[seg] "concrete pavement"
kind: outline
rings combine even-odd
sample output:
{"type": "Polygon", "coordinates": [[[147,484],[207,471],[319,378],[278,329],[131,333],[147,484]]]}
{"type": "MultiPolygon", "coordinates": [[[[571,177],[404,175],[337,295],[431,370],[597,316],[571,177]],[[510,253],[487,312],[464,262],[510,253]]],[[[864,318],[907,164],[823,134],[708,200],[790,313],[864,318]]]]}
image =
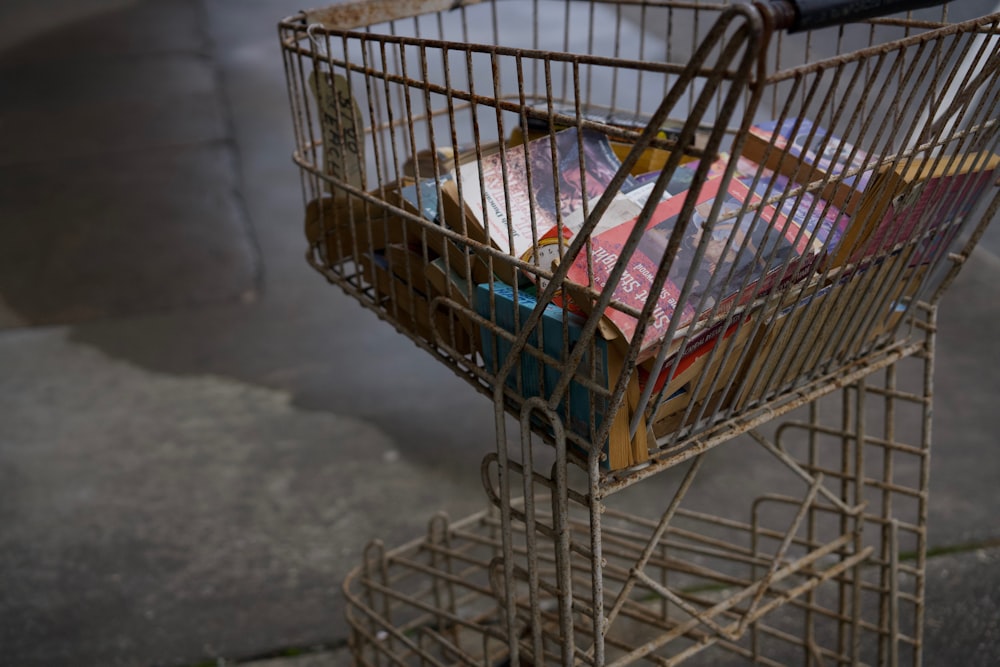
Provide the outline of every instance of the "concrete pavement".
{"type": "MultiPolygon", "coordinates": [[[[298,177],[290,160],[291,131],[274,23],[300,7],[285,0],[58,0],[44,12],[28,0],[0,7],[0,12],[0,291],[0,580],[0,664],[20,666],[253,664],[257,667],[317,667],[349,665],[339,584],[371,537],[400,543],[420,534],[432,513],[445,507],[456,518],[483,507],[478,460],[493,445],[492,405],[393,330],[328,285],[305,264],[298,177]]],[[[986,366],[1000,338],[996,285],[1000,279],[1000,231],[995,227],[966,268],[943,308],[938,352],[930,541],[937,550],[929,565],[926,664],[1000,664],[1000,459],[996,451],[1000,377],[986,366]]]]}

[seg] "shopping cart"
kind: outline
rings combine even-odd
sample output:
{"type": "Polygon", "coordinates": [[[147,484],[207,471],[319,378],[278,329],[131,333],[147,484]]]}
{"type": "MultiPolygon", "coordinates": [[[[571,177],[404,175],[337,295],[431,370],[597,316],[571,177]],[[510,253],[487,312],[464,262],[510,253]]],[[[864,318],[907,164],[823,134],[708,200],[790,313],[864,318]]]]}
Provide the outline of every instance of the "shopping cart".
{"type": "MultiPolygon", "coordinates": [[[[345,583],[354,659],[360,665],[675,664],[693,658],[777,664],[920,663],[921,654],[932,377],[937,304],[1000,205],[997,179],[1000,15],[955,23],[942,8],[883,18],[846,13],[847,2],[726,3],[574,0],[369,0],[301,13],[279,25],[305,203],[308,260],[318,271],[495,402],[497,437],[481,468],[489,509],[455,523],[435,516],[425,539],[388,551],[377,541],[345,583]],[[739,479],[730,514],[711,513],[713,489],[697,480],[703,466],[761,453],[775,464],[764,485],[739,479]]],[[[936,3],[882,2],[872,15],[936,3]]]]}

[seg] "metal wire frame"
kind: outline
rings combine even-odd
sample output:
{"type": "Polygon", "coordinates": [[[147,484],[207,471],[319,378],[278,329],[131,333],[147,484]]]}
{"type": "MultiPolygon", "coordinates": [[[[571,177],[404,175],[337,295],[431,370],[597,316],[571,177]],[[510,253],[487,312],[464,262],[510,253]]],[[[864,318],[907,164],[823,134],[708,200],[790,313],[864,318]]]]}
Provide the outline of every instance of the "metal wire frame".
{"type": "MultiPolygon", "coordinates": [[[[439,598],[416,606],[445,626],[457,623],[487,644],[506,643],[507,657],[601,665],[640,660],[672,665],[716,645],[769,665],[757,645],[795,634],[760,624],[763,616],[787,605],[840,622],[836,647],[821,647],[810,638],[811,620],[801,644],[810,663],[857,662],[862,645],[853,638],[875,629],[879,663],[897,664],[903,645],[919,664],[923,568],[900,564],[897,534],[904,526],[923,553],[926,478],[910,489],[885,478],[875,483],[886,506],[898,495],[920,498],[922,517],[902,523],[890,511],[868,514],[861,489],[867,486],[861,445],[832,475],[798,463],[760,436],[762,447],[810,485],[803,498],[769,497],[760,503],[794,506],[796,514],[771,553],[752,562],[741,591],[715,606],[661,584],[646,572],[657,549],[664,548],[680,508],[673,505],[622,550],[631,564],[615,570],[605,564],[614,532],[604,518],[606,502],[687,462],[699,462],[716,447],[843,387],[865,396],[865,378],[918,354],[932,360],[935,306],[1000,206],[1000,195],[949,233],[968,235],[960,253],[939,244],[916,271],[911,258],[937,230],[928,214],[879,261],[823,262],[833,248],[826,244],[803,266],[758,246],[752,259],[783,275],[804,267],[812,276],[777,291],[744,276],[735,308],[694,292],[694,270],[684,276],[676,310],[689,301],[705,319],[687,327],[674,318],[664,336],[683,349],[711,327],[740,325],[748,336],[715,344],[689,391],[697,396],[654,441],[644,465],[608,471],[602,459],[612,419],[592,420],[586,433],[566,428],[562,403],[573,383],[584,386],[613,413],[621,408],[639,362],[639,346],[631,345],[620,374],[605,386],[593,379],[599,319],[591,316],[575,346],[563,338],[560,356],[533,339],[544,308],[562,287],[572,260],[592,253],[589,238],[627,174],[647,149],[670,149],[649,201],[656,202],[685,157],[701,158],[679,218],[656,270],[651,293],[669,277],[713,154],[727,153],[722,179],[733,179],[749,127],[766,99],[778,122],[812,117],[834,132],[806,131],[805,148],[834,153],[855,166],[844,174],[813,176],[797,186],[776,188],[760,169],[747,179],[762,200],[745,202],[730,218],[764,221],[768,207],[822,217],[831,209],[821,196],[869,172],[905,168],[920,159],[943,166],[969,151],[997,152],[997,16],[957,25],[909,20],[878,22],[860,49],[838,40],[837,52],[796,66],[768,68],[785,60],[788,43],[749,8],[641,2],[639,12],[684,13],[696,30],[690,53],[653,62],[625,57],[616,38],[611,52],[570,53],[567,27],[561,51],[541,49],[538,10],[543,5],[590,8],[588,28],[596,26],[594,8],[609,4],[620,19],[625,3],[533,2],[532,47],[500,45],[500,12],[515,2],[485,3],[497,45],[445,40],[442,10],[427,24],[413,17],[412,36],[396,33],[410,19],[393,5],[359,4],[394,14],[386,32],[334,9],[281,24],[305,200],[313,202],[329,189],[336,205],[328,214],[319,206],[320,238],[313,238],[308,260],[332,281],[390,322],[496,402],[497,452],[485,462],[486,491],[498,509],[499,536],[492,561],[472,567],[490,582],[468,594],[496,612],[486,631],[439,598]],[[442,145],[456,155],[470,138],[475,160],[530,119],[599,128],[634,145],[615,176],[553,271],[475,240],[466,226],[440,227],[386,198],[390,186],[420,149],[431,149],[431,165],[415,176],[430,175],[441,198],[440,176],[450,167],[437,150],[442,145]],[[395,218],[416,226],[425,262],[432,233],[471,248],[490,268],[515,267],[544,285],[534,311],[510,331],[500,326],[493,312],[482,313],[450,295],[429,299],[425,319],[445,311],[445,324],[416,332],[412,299],[420,261],[404,260],[404,280],[386,289],[364,258],[377,248],[372,234],[395,218]],[[308,71],[336,68],[365,101],[366,181],[327,172],[323,163],[322,124],[309,97],[308,71]],[[640,96],[648,88],[664,91],[645,131],[623,131],[583,118],[580,104],[598,94],[601,68],[611,71],[610,105],[628,77],[657,85],[639,85],[634,110],[650,108],[640,96]],[[607,632],[617,619],[653,623],[628,597],[638,587],[687,614],[687,621],[657,626],[654,638],[635,646],[607,632]],[[510,343],[505,363],[491,369],[458,341],[462,325],[510,343]],[[560,372],[554,385],[532,397],[515,369],[524,356],[560,372]],[[837,515],[842,527],[835,540],[806,539],[808,554],[789,557],[804,522],[811,532],[819,514],[837,515]],[[547,475],[534,469],[539,438],[554,446],[556,462],[547,475]],[[866,590],[881,596],[878,622],[864,621],[859,610],[866,590]],[[817,586],[836,580],[839,603],[834,611],[817,603],[817,586]],[[673,140],[661,141],[656,130],[673,114],[687,117],[673,140]],[[519,450],[508,448],[507,414],[518,415],[519,450]],[[913,633],[900,632],[900,600],[912,605],[913,633]],[[866,584],[859,574],[867,562],[879,565],[880,584],[866,584]],[[809,575],[772,599],[773,589],[803,571],[809,575]],[[880,544],[865,545],[865,524],[878,526],[880,544]],[[474,74],[482,64],[492,80],[483,93],[474,74]],[[905,576],[918,582],[912,594],[896,590],[905,576]],[[350,235],[325,240],[347,218],[350,235]],[[817,562],[836,554],[838,565],[819,572],[817,562]],[[707,129],[708,141],[696,147],[693,137],[707,129]],[[570,114],[555,110],[557,100],[570,103],[570,114]],[[514,73],[513,94],[501,80],[514,73]],[[839,480],[839,496],[823,479],[839,480]],[[971,52],[971,71],[958,61],[971,52]],[[805,303],[798,317],[783,313],[805,303]],[[439,59],[442,79],[431,76],[439,59]],[[695,643],[674,649],[682,637],[695,643]],[[579,466],[584,480],[570,481],[579,466]]],[[[392,584],[368,584],[388,606],[354,603],[374,630],[360,633],[358,656],[387,635],[389,648],[374,650],[397,664],[402,653],[435,663],[479,664],[478,657],[422,621],[400,627],[389,620],[392,603],[414,604],[392,584]]],[[[614,309],[637,318],[640,340],[657,304],[629,307],[607,289],[591,291],[594,312],[614,309]]],[[[630,436],[639,433],[642,416],[657,415],[669,396],[648,382],[632,416],[630,436]]],[[[887,468],[898,451],[925,458],[928,442],[902,447],[890,434],[880,439],[887,468]]],[[[677,370],[682,357],[663,345],[649,368],[652,377],[677,370]]],[[[811,435],[837,433],[844,443],[869,443],[863,426],[849,427],[847,416],[839,431],[812,427],[811,435]]],[[[634,251],[654,206],[647,205],[621,255],[634,251]]],[[[433,566],[420,570],[437,591],[450,587],[433,566]]],[[[930,384],[919,396],[925,433],[929,432],[930,384]]],[[[789,152],[771,141],[762,157],[789,160],[789,152]]],[[[703,234],[693,256],[693,267],[705,260],[709,235],[703,234]]],[[[795,241],[818,242],[818,226],[799,229],[795,241]]],[[[704,229],[727,222],[717,200],[704,229]]],[[[467,6],[459,2],[461,34],[468,36],[467,6]]],[[[335,126],[350,125],[350,111],[338,108],[335,126]]],[[[456,266],[467,279],[474,277],[468,256],[456,266]]],[[[725,249],[748,247],[733,234],[725,249]]],[[[625,269],[620,261],[609,280],[612,287],[625,269]]],[[[532,247],[537,252],[541,230],[532,227],[532,247]]],[[[941,196],[930,213],[951,205],[941,196]]],[[[862,260],[874,248],[857,247],[862,260]]],[[[971,196],[968,186],[951,199],[971,196]]],[[[746,534],[761,536],[754,522],[746,534]]]]}
{"type": "Polygon", "coordinates": [[[930,408],[932,401],[933,333],[928,333],[926,348],[799,410],[795,418],[695,457],[681,478],[635,488],[649,491],[636,499],[621,493],[593,508],[585,496],[570,491],[566,507],[545,505],[558,485],[556,471],[521,460],[512,471],[530,495],[512,502],[514,531],[506,534],[500,520],[495,455],[483,463],[493,508],[451,525],[436,516],[426,538],[387,552],[379,544],[368,550],[364,564],[344,582],[357,665],[426,665],[567,664],[731,664],[744,660],[758,664],[921,664],[930,408]],[[703,509],[714,488],[697,482],[705,467],[715,468],[726,447],[739,447],[744,458],[755,441],[781,474],[780,491],[769,490],[777,476],[746,484],[753,500],[716,513],[703,509]],[[601,559],[593,558],[591,520],[595,510],[602,514],[601,559]],[[514,631],[508,636],[504,618],[510,589],[514,589],[514,631]],[[589,595],[596,567],[603,584],[601,601],[589,595]],[[923,416],[918,428],[904,434],[914,412],[923,416]],[[606,609],[599,636],[590,620],[606,609]],[[603,641],[606,655],[599,659],[595,647],[603,641]],[[505,563],[512,562],[513,579],[507,579],[505,563]]]}

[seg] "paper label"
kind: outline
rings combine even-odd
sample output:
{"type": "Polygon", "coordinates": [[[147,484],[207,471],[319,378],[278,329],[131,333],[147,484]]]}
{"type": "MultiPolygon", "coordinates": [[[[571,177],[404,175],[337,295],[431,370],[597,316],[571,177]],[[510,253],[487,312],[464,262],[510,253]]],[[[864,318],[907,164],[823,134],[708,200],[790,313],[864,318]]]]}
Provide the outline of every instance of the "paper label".
{"type": "Polygon", "coordinates": [[[347,79],[342,75],[312,71],[310,81],[318,106],[321,125],[324,162],[324,171],[332,180],[364,190],[364,164],[362,155],[363,139],[363,127],[358,106],[354,99],[347,79]]]}

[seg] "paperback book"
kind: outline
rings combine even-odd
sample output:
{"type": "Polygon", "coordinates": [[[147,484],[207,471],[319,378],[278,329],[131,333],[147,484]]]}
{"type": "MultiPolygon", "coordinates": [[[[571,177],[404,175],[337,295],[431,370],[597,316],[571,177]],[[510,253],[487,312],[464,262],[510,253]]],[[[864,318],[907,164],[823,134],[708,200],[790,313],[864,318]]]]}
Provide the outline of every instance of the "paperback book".
{"type": "MultiPolygon", "coordinates": [[[[629,437],[629,421],[639,397],[638,383],[632,377],[621,407],[612,415],[608,395],[593,391],[580,381],[573,380],[558,409],[560,416],[568,429],[588,440],[592,437],[590,426],[592,412],[595,428],[600,428],[608,418],[613,419],[608,438],[603,445],[605,456],[601,466],[614,471],[644,462],[648,457],[645,422],[641,423],[634,439],[629,437]]],[[[531,333],[527,343],[529,349],[521,353],[512,373],[504,379],[505,383],[525,398],[539,396],[549,398],[562,373],[561,367],[579,342],[585,319],[556,305],[550,304],[543,310],[539,328],[531,333]],[[547,362],[529,350],[543,353],[554,361],[547,362]]],[[[531,288],[514,290],[511,286],[497,282],[476,286],[476,311],[497,327],[516,337],[538,303],[531,288]]],[[[623,360],[619,352],[600,336],[596,336],[580,364],[578,373],[611,392],[621,373],[623,360]]],[[[495,376],[511,352],[511,341],[503,335],[497,335],[492,327],[483,325],[480,330],[482,353],[487,371],[495,376]]]]}
{"type": "Polygon", "coordinates": [[[949,246],[961,228],[961,223],[978,202],[981,194],[991,185],[1000,162],[1000,156],[988,153],[970,153],[958,156],[940,156],[933,158],[911,158],[879,173],[871,185],[870,194],[863,202],[857,216],[859,224],[853,225],[845,239],[839,259],[841,263],[856,263],[866,258],[896,251],[905,246],[912,249],[911,265],[929,262],[938,254],[940,248],[949,246]]]}
{"type": "MultiPolygon", "coordinates": [[[[592,238],[590,254],[582,253],[569,269],[568,278],[571,283],[600,292],[611,288],[614,301],[641,312],[649,298],[655,298],[655,306],[640,343],[639,360],[649,358],[664,342],[673,318],[678,317],[677,330],[714,310],[719,315],[735,305],[765,293],[776,284],[792,278],[810,264],[802,261],[813,255],[808,239],[793,222],[772,207],[761,204],[760,198],[737,180],[730,181],[727,188],[719,178],[707,181],[702,187],[693,213],[685,228],[680,246],[659,294],[652,294],[652,284],[674,228],[681,224],[680,213],[686,198],[678,196],[658,203],[635,250],[616,284],[609,284],[610,275],[637,220],[622,224],[592,238]],[[710,213],[718,197],[723,197],[716,223],[707,229],[710,213]],[[701,260],[696,262],[697,250],[705,232],[709,233],[701,260]],[[679,306],[682,289],[686,282],[690,282],[688,298],[679,306]]],[[[612,323],[626,345],[632,344],[637,332],[638,318],[612,305],[604,314],[612,323]]],[[[591,306],[589,300],[573,295],[574,301],[586,310],[591,306]]]]}
{"type": "Polygon", "coordinates": [[[847,215],[852,215],[861,200],[861,196],[873,175],[873,169],[865,169],[869,154],[805,118],[790,118],[781,122],[769,121],[753,126],[746,138],[742,155],[787,178],[792,182],[807,185],[817,182],[824,183],[816,195],[847,215]]]}
{"type": "MultiPolygon", "coordinates": [[[[441,188],[443,213],[449,226],[481,243],[525,261],[532,261],[539,240],[557,226],[564,226],[574,233],[582,226],[584,202],[590,203],[604,192],[620,167],[620,162],[614,153],[606,136],[596,131],[571,128],[485,157],[480,161],[459,166],[454,180],[446,181],[441,188]]],[[[514,281],[512,266],[503,262],[494,262],[494,271],[507,282],[514,281]]],[[[621,191],[628,192],[637,185],[629,175],[621,191]]]]}

